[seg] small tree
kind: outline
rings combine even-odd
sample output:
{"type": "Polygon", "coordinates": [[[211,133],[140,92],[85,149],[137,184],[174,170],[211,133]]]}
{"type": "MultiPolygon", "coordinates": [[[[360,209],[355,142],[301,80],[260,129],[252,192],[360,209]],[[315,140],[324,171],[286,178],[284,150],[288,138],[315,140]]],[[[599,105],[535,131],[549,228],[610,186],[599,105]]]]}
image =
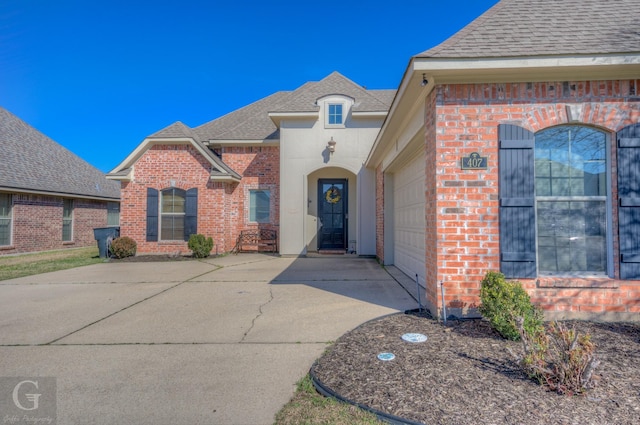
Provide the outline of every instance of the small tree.
{"type": "Polygon", "coordinates": [[[205,258],[209,256],[212,249],[214,245],[213,240],[211,237],[206,238],[204,235],[198,234],[194,234],[189,237],[188,245],[189,249],[193,252],[193,257],[198,258],[205,258]]]}

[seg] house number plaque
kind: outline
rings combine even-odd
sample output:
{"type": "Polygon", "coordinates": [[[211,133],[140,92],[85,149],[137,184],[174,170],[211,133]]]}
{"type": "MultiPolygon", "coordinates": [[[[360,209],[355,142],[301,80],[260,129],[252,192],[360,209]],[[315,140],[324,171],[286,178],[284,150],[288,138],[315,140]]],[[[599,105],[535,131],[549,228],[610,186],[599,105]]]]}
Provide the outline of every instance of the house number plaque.
{"type": "Polygon", "coordinates": [[[468,169],[487,169],[487,157],[483,157],[477,152],[473,152],[467,157],[461,157],[461,169],[465,170],[468,169]]]}

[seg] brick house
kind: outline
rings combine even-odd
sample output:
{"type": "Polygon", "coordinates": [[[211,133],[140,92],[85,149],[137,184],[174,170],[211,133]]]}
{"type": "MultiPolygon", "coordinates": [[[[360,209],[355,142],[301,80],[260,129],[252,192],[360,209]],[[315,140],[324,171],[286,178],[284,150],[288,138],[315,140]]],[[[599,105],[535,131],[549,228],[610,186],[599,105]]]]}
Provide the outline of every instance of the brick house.
{"type": "Polygon", "coordinates": [[[137,241],[139,253],[165,253],[188,252],[187,241],[191,234],[198,233],[214,238],[216,253],[228,252],[234,249],[240,232],[253,229],[270,229],[278,232],[280,255],[300,255],[321,250],[357,251],[361,255],[375,255],[375,171],[364,167],[363,163],[383,123],[395,92],[391,90],[367,90],[335,72],[318,82],[310,82],[293,91],[277,93],[193,129],[178,121],[148,137],[120,164],[108,174],[107,178],[120,181],[122,198],[121,233],[137,241]]]}
{"type": "Polygon", "coordinates": [[[117,226],[119,218],[119,185],[106,179],[103,173],[3,108],[0,108],[0,144],[2,151],[0,165],[0,255],[89,246],[96,246],[93,229],[98,227],[117,226]]]}
{"type": "Polygon", "coordinates": [[[636,29],[640,16],[640,0],[561,0],[502,0],[472,23],[441,44],[411,58],[385,122],[365,165],[376,170],[377,256],[384,264],[393,264],[411,277],[417,274],[426,291],[427,304],[432,313],[442,309],[440,282],[444,284],[447,313],[459,316],[476,315],[481,279],[488,270],[496,270],[522,282],[534,301],[542,305],[550,317],[565,316],[636,320],[640,311],[640,109],[640,32],[636,29]]]}
{"type": "Polygon", "coordinates": [[[218,253],[232,250],[241,230],[265,228],[278,230],[280,255],[301,255],[320,250],[345,250],[376,256],[383,264],[394,266],[424,287],[427,307],[435,314],[443,309],[439,283],[444,283],[447,312],[460,317],[477,315],[481,279],[488,270],[500,270],[509,278],[520,279],[534,300],[552,316],[595,317],[606,319],[635,319],[640,311],[640,174],[640,99],[637,91],[640,80],[640,0],[529,0],[503,0],[445,42],[411,58],[398,90],[366,90],[337,73],[289,92],[280,92],[193,129],[178,122],[145,139],[136,150],[107,176],[122,182],[122,232],[138,241],[140,252],[185,252],[187,235],[196,232],[214,237],[218,253]]]}

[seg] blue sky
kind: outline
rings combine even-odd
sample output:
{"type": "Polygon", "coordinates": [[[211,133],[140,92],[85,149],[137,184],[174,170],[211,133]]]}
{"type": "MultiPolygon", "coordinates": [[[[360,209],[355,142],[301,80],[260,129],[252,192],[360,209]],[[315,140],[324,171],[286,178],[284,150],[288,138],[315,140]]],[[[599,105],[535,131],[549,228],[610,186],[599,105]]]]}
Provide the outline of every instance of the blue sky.
{"type": "Polygon", "coordinates": [[[195,127],[278,91],[295,89],[308,81],[318,81],[335,70],[357,83],[372,89],[396,89],[412,56],[435,46],[456,32],[493,5],[498,0],[472,0],[302,1],[157,1],[0,0],[0,105],[104,172],[108,172],[122,161],[145,137],[177,121],[195,127]]]}

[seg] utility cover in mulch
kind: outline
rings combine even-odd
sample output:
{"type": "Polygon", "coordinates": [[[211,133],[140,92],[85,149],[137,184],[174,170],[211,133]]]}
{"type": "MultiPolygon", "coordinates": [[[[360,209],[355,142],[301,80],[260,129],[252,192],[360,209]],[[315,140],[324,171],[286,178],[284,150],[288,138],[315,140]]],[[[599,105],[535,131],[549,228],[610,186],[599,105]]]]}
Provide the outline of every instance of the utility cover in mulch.
{"type": "Polygon", "coordinates": [[[597,386],[582,395],[567,396],[547,391],[537,383],[531,380],[518,368],[506,347],[520,351],[520,343],[502,339],[485,320],[448,321],[446,327],[433,319],[406,314],[396,314],[366,323],[341,337],[313,366],[313,372],[324,385],[346,399],[395,416],[429,425],[502,424],[526,425],[573,424],[623,425],[640,424],[640,324],[617,323],[565,322],[580,332],[589,332],[597,346],[595,355],[602,361],[596,370],[597,386]],[[401,337],[407,332],[427,335],[427,341],[419,343],[406,342],[401,337]],[[389,362],[377,359],[379,353],[393,353],[396,357],[389,362]]]}

